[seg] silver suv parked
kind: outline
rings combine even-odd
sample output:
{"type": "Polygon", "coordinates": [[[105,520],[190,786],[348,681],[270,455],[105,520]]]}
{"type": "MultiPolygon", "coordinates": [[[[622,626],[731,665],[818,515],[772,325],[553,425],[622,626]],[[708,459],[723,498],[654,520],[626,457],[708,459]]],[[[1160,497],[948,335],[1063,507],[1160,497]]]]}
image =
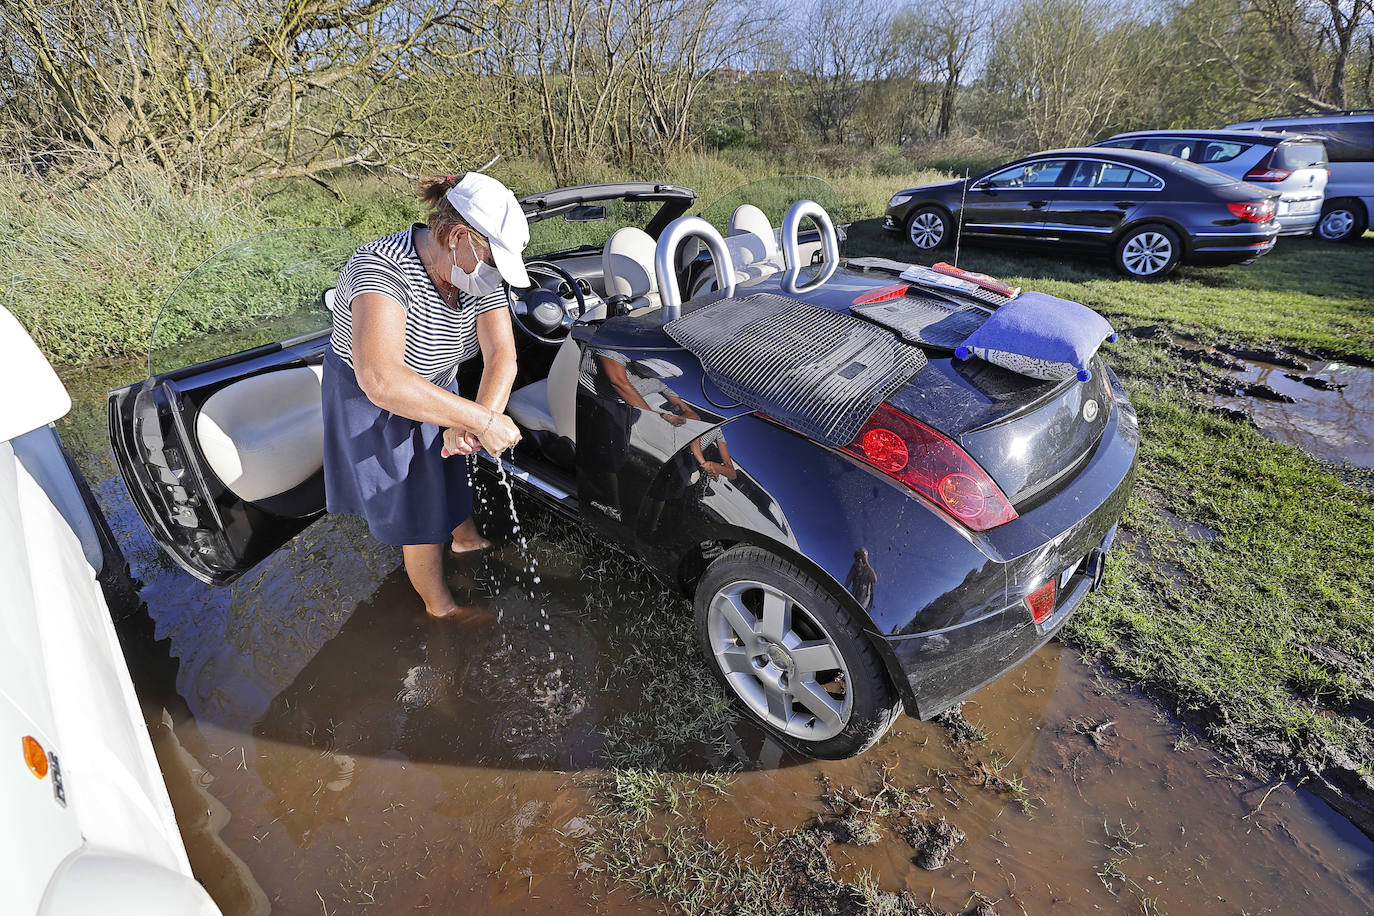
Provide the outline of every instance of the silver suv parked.
{"type": "Polygon", "coordinates": [[[1288,115],[1237,123],[1230,127],[1249,130],[1320,136],[1325,142],[1329,161],[1330,176],[1326,189],[1326,199],[1314,234],[1328,241],[1352,241],[1360,237],[1370,225],[1370,217],[1374,210],[1374,109],[1333,113],[1288,115]]]}
{"type": "Polygon", "coordinates": [[[1147,130],[1119,134],[1099,142],[1095,146],[1145,150],[1183,158],[1278,193],[1277,214],[1281,236],[1304,235],[1315,229],[1322,214],[1324,191],[1328,182],[1327,155],[1321,138],[1264,131],[1223,130],[1147,130]]]}

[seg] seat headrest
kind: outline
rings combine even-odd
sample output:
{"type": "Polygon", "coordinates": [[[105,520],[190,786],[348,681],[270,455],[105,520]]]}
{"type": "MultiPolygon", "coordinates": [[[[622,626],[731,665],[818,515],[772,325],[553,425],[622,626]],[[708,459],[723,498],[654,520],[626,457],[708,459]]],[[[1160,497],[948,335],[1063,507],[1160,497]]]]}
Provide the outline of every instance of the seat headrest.
{"type": "Polygon", "coordinates": [[[655,242],[646,232],[635,227],[623,227],[611,235],[603,248],[603,272],[607,296],[625,296],[635,299],[657,293],[657,286],[654,268],[655,242]]]}
{"type": "Polygon", "coordinates": [[[742,204],[733,211],[727,227],[727,237],[752,236],[758,240],[758,246],[752,244],[747,247],[751,254],[757,253],[751,260],[764,260],[778,255],[778,247],[773,228],[768,218],[759,207],[749,204],[742,204]]]}

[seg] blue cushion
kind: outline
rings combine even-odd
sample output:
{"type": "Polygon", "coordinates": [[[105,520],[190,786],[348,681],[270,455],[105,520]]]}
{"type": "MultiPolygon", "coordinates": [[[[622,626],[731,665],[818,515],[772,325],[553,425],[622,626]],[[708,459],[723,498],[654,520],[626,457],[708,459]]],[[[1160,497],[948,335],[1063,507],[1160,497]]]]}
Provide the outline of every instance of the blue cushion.
{"type": "Polygon", "coordinates": [[[976,356],[1021,374],[1040,379],[1060,380],[1074,376],[1085,383],[1092,377],[1087,365],[1103,341],[1115,341],[1117,336],[1111,326],[1102,316],[1082,304],[1036,292],[1026,292],[1000,308],[956,349],[956,358],[961,360],[976,356]]]}

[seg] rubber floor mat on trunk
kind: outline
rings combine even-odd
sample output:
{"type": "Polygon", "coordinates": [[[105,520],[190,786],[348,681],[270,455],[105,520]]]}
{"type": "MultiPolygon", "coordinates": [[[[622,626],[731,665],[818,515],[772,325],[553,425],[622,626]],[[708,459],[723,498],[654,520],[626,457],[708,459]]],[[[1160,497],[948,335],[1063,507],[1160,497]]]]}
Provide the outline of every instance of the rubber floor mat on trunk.
{"type": "Polygon", "coordinates": [[[708,376],[727,395],[812,438],[836,447],[847,445],[881,402],[894,393],[927,363],[924,353],[883,327],[828,309],[772,293],[715,301],[663,326],[670,337],[699,358],[708,376]]]}
{"type": "Polygon", "coordinates": [[[953,351],[991,315],[988,310],[972,305],[964,306],[943,299],[908,292],[906,297],[863,305],[851,306],[851,313],[890,329],[909,342],[953,351]]]}

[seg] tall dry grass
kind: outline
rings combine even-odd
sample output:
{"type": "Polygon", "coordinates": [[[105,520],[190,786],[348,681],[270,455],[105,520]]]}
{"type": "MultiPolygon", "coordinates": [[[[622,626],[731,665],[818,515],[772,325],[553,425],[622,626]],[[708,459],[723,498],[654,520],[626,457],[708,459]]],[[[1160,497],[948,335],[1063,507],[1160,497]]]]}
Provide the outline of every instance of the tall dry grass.
{"type": "Polygon", "coordinates": [[[148,171],[110,177],[85,185],[59,181],[48,185],[12,172],[0,173],[0,232],[6,254],[0,261],[0,285],[6,306],[16,315],[54,363],[71,363],[125,355],[142,350],[159,306],[175,279],[205,256],[262,226],[262,218],[254,201],[207,188],[187,193],[159,172],[148,171]]]}
{"type": "MultiPolygon", "coordinates": [[[[422,217],[409,182],[399,176],[351,172],[330,177],[332,192],[306,181],[266,186],[253,195],[230,193],[206,184],[187,191],[185,183],[150,168],[82,184],[65,180],[43,181],[12,171],[0,171],[0,233],[6,254],[0,261],[0,287],[4,300],[55,364],[73,364],[142,354],[160,305],[184,273],[217,250],[262,231],[310,226],[346,226],[365,238],[383,235],[422,217]]],[[[638,179],[669,182],[696,190],[700,209],[744,184],[782,175],[811,174],[831,182],[839,198],[837,220],[846,221],[880,215],[894,190],[947,177],[892,148],[871,151],[822,150],[780,158],[743,150],[692,154],[625,165],[586,163],[575,179],[580,183],[638,179]]],[[[531,157],[500,160],[490,172],[522,195],[554,187],[551,172],[531,157]]],[[[481,163],[454,163],[455,172],[481,163]]]]}

